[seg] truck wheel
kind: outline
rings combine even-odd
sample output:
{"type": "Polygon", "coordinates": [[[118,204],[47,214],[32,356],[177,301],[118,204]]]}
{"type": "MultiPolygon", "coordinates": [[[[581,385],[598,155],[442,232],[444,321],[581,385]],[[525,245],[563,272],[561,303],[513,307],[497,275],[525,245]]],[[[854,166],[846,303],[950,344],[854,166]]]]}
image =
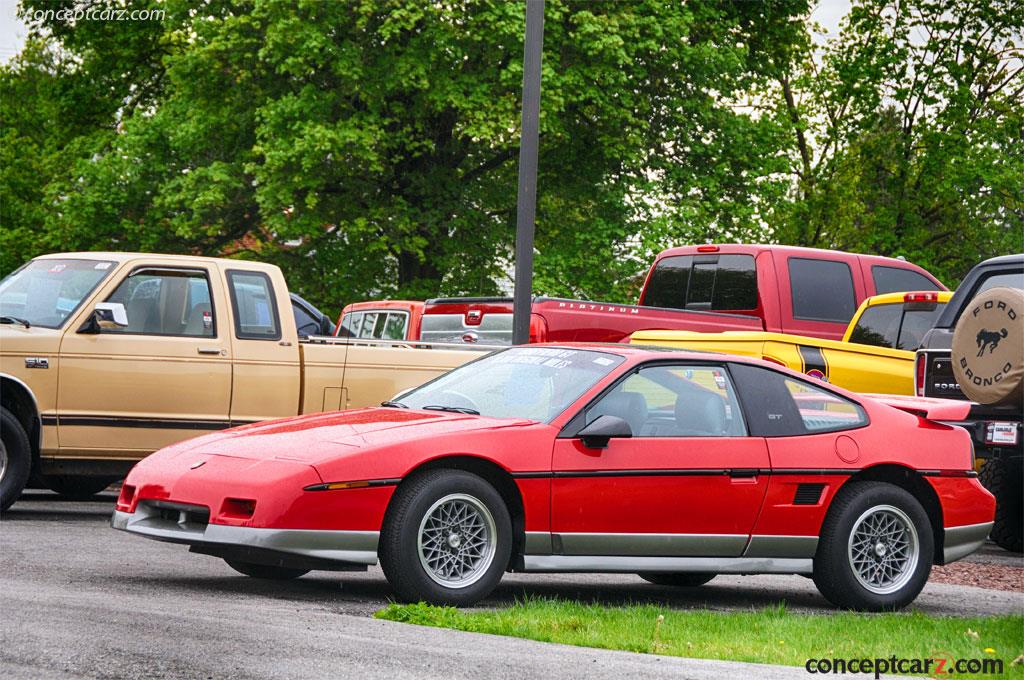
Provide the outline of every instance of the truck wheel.
{"type": "Polygon", "coordinates": [[[116,477],[103,477],[55,475],[41,475],[40,479],[45,487],[69,499],[82,500],[87,499],[101,492],[120,478],[116,477]]]}
{"type": "Polygon", "coordinates": [[[31,446],[27,435],[22,425],[14,415],[5,408],[0,408],[0,511],[5,511],[15,502],[22,492],[28,479],[31,468],[31,446]]]}
{"type": "Polygon", "coordinates": [[[255,578],[270,580],[288,580],[297,578],[306,574],[310,570],[296,569],[269,565],[265,565],[235,560],[225,558],[225,562],[234,570],[244,575],[255,578]]]}
{"type": "Polygon", "coordinates": [[[653,584],[661,586],[682,587],[698,587],[707,583],[713,579],[718,574],[714,573],[684,572],[672,573],[650,572],[642,572],[637,574],[643,579],[653,584]]]}
{"type": "Polygon", "coordinates": [[[909,492],[893,484],[878,482],[853,482],[842,488],[832,503],[822,527],[813,569],[814,583],[827,600],[840,607],[864,611],[882,611],[899,609],[911,603],[923,588],[929,576],[934,552],[933,536],[930,521],[922,506],[909,492]]]}
{"type": "Polygon", "coordinates": [[[460,470],[438,469],[410,479],[397,490],[388,510],[381,534],[379,552],[381,565],[390,584],[403,600],[460,606],[472,604],[492,593],[509,563],[512,545],[512,531],[510,515],[502,498],[492,486],[479,476],[460,470]]]}
{"type": "Polygon", "coordinates": [[[1022,479],[1022,462],[1020,458],[1010,459],[994,458],[986,461],[979,472],[979,480],[996,498],[995,522],[990,537],[996,544],[1007,551],[1020,553],[1024,547],[1024,536],[1022,536],[1022,514],[1024,510],[1021,491],[1022,479]]]}

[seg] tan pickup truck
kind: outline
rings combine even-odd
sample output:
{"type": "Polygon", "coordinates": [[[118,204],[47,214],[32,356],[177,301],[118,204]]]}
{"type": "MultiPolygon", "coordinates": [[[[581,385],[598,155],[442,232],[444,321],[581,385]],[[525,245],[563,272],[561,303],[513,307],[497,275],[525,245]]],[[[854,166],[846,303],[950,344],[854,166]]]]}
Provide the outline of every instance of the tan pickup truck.
{"type": "Polygon", "coordinates": [[[299,339],[284,278],[278,267],[254,262],[199,257],[99,252],[50,255],[36,258],[0,282],[0,440],[0,508],[6,509],[17,499],[29,478],[68,495],[89,495],[122,477],[133,463],[162,446],[211,431],[270,418],[374,405],[482,354],[482,348],[456,349],[439,345],[356,341],[340,338],[299,339]]]}

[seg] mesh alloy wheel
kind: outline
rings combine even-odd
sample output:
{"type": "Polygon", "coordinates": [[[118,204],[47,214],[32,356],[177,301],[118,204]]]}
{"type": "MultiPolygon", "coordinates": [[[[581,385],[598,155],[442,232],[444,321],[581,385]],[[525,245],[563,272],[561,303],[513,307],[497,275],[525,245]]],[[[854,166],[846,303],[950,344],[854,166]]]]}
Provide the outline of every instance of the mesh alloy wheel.
{"type": "Polygon", "coordinates": [[[475,497],[462,493],[453,493],[445,496],[436,501],[423,516],[418,530],[418,550],[420,563],[428,577],[441,586],[454,589],[465,588],[476,582],[486,573],[494,558],[496,546],[496,531],[494,518],[485,505],[475,497]]]}
{"type": "Polygon", "coordinates": [[[848,556],[853,574],[862,586],[874,594],[884,595],[898,591],[912,578],[920,557],[920,549],[917,531],[912,520],[901,510],[891,505],[881,505],[868,508],[855,522],[848,541],[848,556]]]}

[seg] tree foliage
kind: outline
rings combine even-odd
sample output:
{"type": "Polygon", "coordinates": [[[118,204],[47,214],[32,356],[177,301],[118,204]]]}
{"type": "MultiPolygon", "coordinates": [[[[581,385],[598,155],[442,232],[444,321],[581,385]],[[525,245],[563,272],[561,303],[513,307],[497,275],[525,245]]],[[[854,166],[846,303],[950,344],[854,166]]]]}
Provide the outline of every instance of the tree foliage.
{"type": "Polygon", "coordinates": [[[906,256],[952,284],[983,258],[1024,249],[1024,203],[1021,196],[1024,171],[1024,112],[1021,107],[1024,13],[1014,0],[892,0],[855,3],[839,37],[816,55],[809,48],[791,70],[779,69],[776,97],[778,119],[789,124],[795,147],[792,172],[795,179],[791,200],[779,205],[778,238],[796,244],[906,256]]]}
{"type": "MultiPolygon", "coordinates": [[[[126,22],[34,20],[35,10],[75,6],[76,0],[22,0],[22,16],[32,21],[32,37],[18,58],[0,68],[0,267],[5,272],[39,252],[80,249],[131,249],[258,258],[282,265],[293,288],[329,311],[365,297],[496,293],[507,281],[514,235],[524,5],[500,0],[441,1],[171,0],[131,3],[165,10],[163,20],[126,22]]],[[[629,300],[653,254],[666,246],[710,240],[774,241],[907,256],[953,281],[980,257],[1021,248],[1020,14],[1010,1],[866,0],[856,3],[841,36],[821,49],[812,42],[805,0],[750,2],[631,0],[547,0],[545,20],[535,290],[540,293],[629,300]]],[[[92,7],[122,5],[121,0],[92,0],[92,7]]]]}

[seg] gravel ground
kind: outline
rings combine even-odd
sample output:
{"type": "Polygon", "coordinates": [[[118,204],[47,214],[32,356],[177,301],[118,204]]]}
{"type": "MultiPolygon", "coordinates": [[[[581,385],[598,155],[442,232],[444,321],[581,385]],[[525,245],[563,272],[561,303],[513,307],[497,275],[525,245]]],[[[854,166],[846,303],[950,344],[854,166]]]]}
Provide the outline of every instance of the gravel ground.
{"type": "Polygon", "coordinates": [[[933,567],[930,582],[971,586],[982,588],[1013,592],[1024,592],[1024,555],[1006,552],[993,544],[988,544],[981,551],[961,561],[944,566],[933,567]]]}

